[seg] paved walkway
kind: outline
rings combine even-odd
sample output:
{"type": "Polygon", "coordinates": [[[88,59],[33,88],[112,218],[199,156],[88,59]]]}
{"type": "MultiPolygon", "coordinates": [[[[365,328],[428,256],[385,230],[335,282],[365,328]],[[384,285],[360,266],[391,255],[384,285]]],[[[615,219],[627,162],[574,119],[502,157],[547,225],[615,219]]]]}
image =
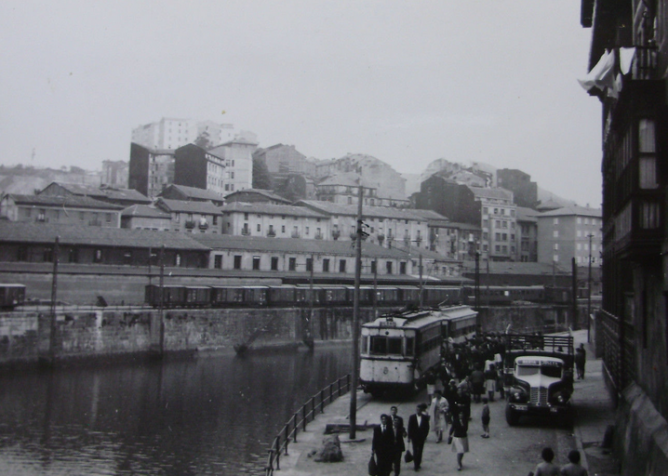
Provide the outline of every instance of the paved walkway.
{"type": "MultiPolygon", "coordinates": [[[[588,468],[590,476],[608,476],[615,475],[617,466],[613,456],[601,446],[607,427],[614,423],[614,407],[603,382],[601,359],[594,359],[593,347],[586,343],[587,337],[586,331],[576,331],[574,335],[576,347],[585,342],[588,358],[584,380],[575,382],[574,403],[577,409],[574,431],[576,444],[583,457],[582,464],[588,468]]],[[[348,395],[338,399],[325,408],[325,413],[320,415],[312,422],[308,424],[306,433],[298,433],[297,443],[291,443],[288,450],[288,455],[281,455],[280,470],[275,471],[275,476],[318,476],[335,475],[339,476],[364,475],[370,454],[371,430],[357,431],[356,440],[351,441],[346,434],[340,435],[341,447],[346,461],[339,463],[316,463],[309,454],[320,447],[327,424],[348,424],[350,399],[348,395]]],[[[357,425],[377,423],[370,415],[365,414],[364,408],[371,398],[362,392],[358,392],[357,397],[358,406],[357,425]]],[[[424,466],[439,467],[438,452],[431,452],[425,449],[424,466]]],[[[414,474],[413,469],[403,469],[402,474],[414,474]]],[[[423,471],[424,476],[428,476],[428,471],[423,471]]],[[[533,469],[528,467],[527,472],[533,469]]]]}

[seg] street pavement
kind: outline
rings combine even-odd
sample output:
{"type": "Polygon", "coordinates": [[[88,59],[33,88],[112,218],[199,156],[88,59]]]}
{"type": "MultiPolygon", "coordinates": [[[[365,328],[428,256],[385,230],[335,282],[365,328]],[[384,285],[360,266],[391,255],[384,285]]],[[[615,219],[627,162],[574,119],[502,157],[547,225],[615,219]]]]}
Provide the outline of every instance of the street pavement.
{"type": "MultiPolygon", "coordinates": [[[[583,466],[588,468],[590,476],[609,476],[618,474],[615,456],[601,446],[607,427],[614,423],[614,407],[603,382],[601,360],[594,358],[593,346],[586,343],[587,331],[575,331],[575,346],[585,342],[588,358],[584,380],[575,382],[574,404],[577,412],[573,429],[567,428],[545,419],[525,417],[518,426],[509,427],[504,418],[505,401],[498,398],[490,404],[491,416],[490,439],[481,439],[482,430],[480,422],[481,404],[472,404],[472,420],[469,425],[470,452],[464,456],[464,467],[461,473],[457,471],[456,456],[445,441],[438,443],[431,432],[425,445],[421,474],[425,476],[448,474],[491,475],[527,475],[540,461],[540,452],[544,446],[551,446],[556,453],[555,463],[562,465],[567,463],[567,454],[572,449],[581,450],[583,466]]],[[[297,442],[290,443],[287,455],[281,454],[280,469],[274,472],[275,476],[366,475],[371,452],[372,424],[378,424],[380,413],[389,413],[390,405],[397,405],[406,424],[410,414],[414,413],[416,404],[426,399],[423,393],[409,401],[376,400],[358,390],[357,397],[357,426],[366,425],[369,429],[357,430],[355,440],[350,439],[348,432],[339,434],[344,461],[337,463],[315,462],[313,455],[321,446],[327,424],[347,425],[349,421],[350,395],[342,396],[331,404],[312,422],[308,424],[307,431],[297,435],[297,442]]],[[[402,463],[401,474],[417,474],[411,464],[402,463]]]]}

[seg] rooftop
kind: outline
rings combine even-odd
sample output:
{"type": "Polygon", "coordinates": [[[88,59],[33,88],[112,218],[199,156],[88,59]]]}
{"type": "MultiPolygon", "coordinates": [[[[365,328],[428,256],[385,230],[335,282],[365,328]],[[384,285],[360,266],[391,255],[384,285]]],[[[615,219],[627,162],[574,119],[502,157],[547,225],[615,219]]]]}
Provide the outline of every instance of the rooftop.
{"type": "Polygon", "coordinates": [[[566,206],[555,210],[551,210],[538,214],[539,218],[547,217],[568,216],[578,216],[602,218],[602,210],[598,209],[576,206],[566,206]]]}
{"type": "Polygon", "coordinates": [[[171,184],[166,187],[160,195],[164,194],[166,190],[170,189],[174,189],[180,192],[187,197],[202,200],[220,201],[221,203],[224,199],[223,196],[215,192],[208,190],[183,185],[171,184]]]}
{"type": "Polygon", "coordinates": [[[164,231],[140,230],[106,227],[47,224],[34,224],[15,222],[0,222],[0,243],[38,243],[53,244],[57,236],[61,245],[111,246],[116,247],[139,248],[159,248],[164,245],[166,249],[195,250],[209,250],[206,246],[190,238],[187,234],[164,231]]]}
{"type": "Polygon", "coordinates": [[[282,215],[317,218],[328,218],[328,216],[317,212],[309,208],[305,207],[289,205],[280,205],[262,202],[255,202],[251,203],[241,202],[230,202],[220,209],[223,213],[228,212],[236,212],[275,215],[282,215]]]}
{"type": "Polygon", "coordinates": [[[59,207],[67,212],[67,208],[86,209],[109,210],[117,211],[123,209],[122,206],[102,201],[86,196],[78,196],[74,195],[66,196],[34,195],[7,194],[16,204],[49,207],[59,207]]]}
{"type": "MultiPolygon", "coordinates": [[[[420,215],[415,213],[414,209],[403,209],[391,207],[383,207],[363,206],[363,217],[370,218],[374,218],[412,220],[424,221],[425,219],[420,215]]],[[[331,215],[357,216],[357,205],[347,205],[337,204],[330,202],[310,200],[299,200],[296,205],[303,205],[319,212],[331,215]]]]}
{"type": "Polygon", "coordinates": [[[123,210],[121,214],[124,217],[132,217],[155,218],[161,218],[169,220],[170,219],[170,215],[154,207],[146,205],[139,205],[135,204],[123,210]]]}
{"type": "Polygon", "coordinates": [[[211,203],[212,202],[189,201],[166,199],[161,197],[157,200],[156,205],[168,212],[187,213],[195,213],[221,215],[220,208],[211,203]]]}

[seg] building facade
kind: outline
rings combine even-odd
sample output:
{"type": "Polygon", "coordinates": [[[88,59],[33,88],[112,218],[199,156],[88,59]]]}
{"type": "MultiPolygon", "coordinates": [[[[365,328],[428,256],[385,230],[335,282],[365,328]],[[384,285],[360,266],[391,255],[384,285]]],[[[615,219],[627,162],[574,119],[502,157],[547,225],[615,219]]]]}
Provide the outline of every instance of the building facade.
{"type": "Polygon", "coordinates": [[[592,266],[601,267],[602,218],[600,209],[571,206],[538,214],[537,218],[538,240],[538,261],[542,263],[557,263],[568,268],[572,258],[576,258],[576,265],[588,265],[590,255],[592,260],[592,266]]]}
{"type": "Polygon", "coordinates": [[[266,148],[261,148],[256,150],[253,154],[253,158],[264,161],[270,174],[301,174],[312,178],[316,176],[316,167],[315,163],[309,160],[292,145],[277,144],[266,148]]]}
{"type": "Polygon", "coordinates": [[[323,240],[330,236],[330,217],[312,210],[308,208],[288,205],[278,205],[267,203],[254,203],[232,202],[221,209],[223,216],[223,232],[230,235],[241,236],[257,236],[273,238],[294,238],[323,240]]]}
{"type": "Polygon", "coordinates": [[[112,228],[120,228],[120,213],[124,207],[86,197],[70,196],[29,195],[7,194],[0,201],[0,216],[4,217],[11,222],[15,222],[39,224],[63,224],[112,228]]]}
{"type": "Polygon", "coordinates": [[[171,231],[171,218],[170,214],[151,206],[143,205],[134,205],[122,211],[121,216],[121,228],[130,229],[141,229],[159,231],[171,231]]]}
{"type": "Polygon", "coordinates": [[[514,200],[518,207],[535,208],[538,203],[538,187],[536,182],[531,181],[531,175],[516,169],[500,169],[496,171],[497,179],[497,186],[513,192],[514,200]]]}
{"type": "Polygon", "coordinates": [[[229,186],[229,182],[226,182],[227,176],[228,161],[223,157],[194,144],[188,144],[177,149],[174,154],[175,160],[173,184],[180,185],[207,190],[223,196],[225,192],[225,185],[229,186]]]}
{"type": "Polygon", "coordinates": [[[533,209],[519,206],[517,208],[517,232],[516,237],[517,241],[516,245],[518,250],[519,261],[524,262],[534,262],[538,261],[538,222],[537,217],[539,213],[533,209]]]}
{"type": "Polygon", "coordinates": [[[603,284],[602,311],[596,319],[601,325],[596,344],[602,358],[606,381],[617,400],[617,424],[615,428],[615,453],[622,462],[621,474],[662,474],[668,466],[668,327],[666,308],[668,245],[666,230],[666,188],[668,184],[668,111],[666,93],[668,66],[668,1],[608,0],[582,0],[581,25],[592,29],[588,73],[580,83],[593,96],[598,98],[602,106],[603,246],[603,284]]]}
{"type": "Polygon", "coordinates": [[[481,253],[484,258],[494,261],[518,261],[517,238],[516,204],[514,204],[512,192],[501,188],[489,188],[469,187],[474,197],[475,201],[480,203],[481,213],[481,253]]]}
{"type": "Polygon", "coordinates": [[[183,233],[204,234],[215,234],[222,233],[222,215],[219,208],[210,202],[201,202],[174,200],[162,198],[158,198],[154,204],[157,208],[170,215],[171,223],[171,231],[183,233]]]}
{"type": "Polygon", "coordinates": [[[129,176],[128,180],[129,188],[137,191],[150,198],[154,198],[158,196],[166,185],[173,183],[174,179],[174,169],[175,165],[174,150],[170,149],[150,149],[134,142],[131,145],[129,167],[129,176]]]}
{"type": "MultiPolygon", "coordinates": [[[[429,249],[429,235],[428,220],[411,210],[388,207],[370,207],[363,207],[364,231],[367,235],[365,241],[389,248],[402,248],[407,249],[411,247],[427,250],[429,249]]],[[[323,238],[327,240],[355,241],[356,237],[357,223],[357,205],[339,205],[327,202],[303,200],[296,203],[299,206],[303,206],[329,217],[331,233],[323,238]]]]}
{"type": "Polygon", "coordinates": [[[101,183],[108,186],[124,188],[128,188],[129,166],[128,162],[124,161],[116,161],[104,160],[102,163],[102,174],[101,183]]]}
{"type": "Polygon", "coordinates": [[[227,169],[225,175],[223,193],[227,194],[231,192],[252,188],[253,162],[252,156],[258,144],[254,134],[249,133],[245,136],[241,135],[229,142],[225,143],[210,150],[211,153],[223,158],[226,162],[227,169]]]}

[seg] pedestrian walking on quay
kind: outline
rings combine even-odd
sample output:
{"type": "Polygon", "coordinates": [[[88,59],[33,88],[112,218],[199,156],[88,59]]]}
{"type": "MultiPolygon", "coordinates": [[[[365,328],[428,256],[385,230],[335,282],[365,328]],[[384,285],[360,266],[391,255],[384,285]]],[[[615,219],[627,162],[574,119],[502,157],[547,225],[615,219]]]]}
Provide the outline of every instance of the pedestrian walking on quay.
{"type": "Polygon", "coordinates": [[[579,348],[576,349],[575,356],[575,363],[577,374],[577,379],[584,379],[585,372],[586,356],[586,351],[582,342],[579,348]]]}
{"type": "Polygon", "coordinates": [[[434,397],[431,404],[430,412],[430,416],[433,420],[433,426],[432,428],[437,438],[437,443],[442,442],[443,434],[446,428],[446,423],[445,416],[448,411],[448,401],[444,398],[439,390],[435,390],[434,397]]]}
{"type": "Polygon", "coordinates": [[[376,456],[377,476],[390,476],[395,455],[395,437],[392,422],[387,414],[380,415],[381,425],[374,427],[372,443],[372,454],[376,456]]]}
{"type": "Polygon", "coordinates": [[[465,418],[468,425],[468,420],[471,420],[471,397],[468,386],[462,386],[460,383],[458,396],[458,400],[459,411],[461,411],[465,414],[465,418]]]}
{"type": "Polygon", "coordinates": [[[398,408],[395,406],[391,406],[390,411],[390,416],[392,421],[395,438],[395,451],[393,463],[394,476],[400,476],[402,454],[406,449],[404,439],[407,435],[403,418],[398,415],[398,408]]]}
{"type": "Polygon", "coordinates": [[[489,435],[490,412],[487,398],[482,398],[483,406],[482,412],[481,419],[483,431],[482,438],[489,438],[490,434],[489,435]]]}
{"type": "Polygon", "coordinates": [[[412,444],[414,461],[413,459],[414,468],[417,472],[420,470],[424,445],[426,439],[429,433],[430,425],[429,419],[430,418],[426,411],[428,406],[424,403],[421,403],[417,405],[416,413],[410,416],[408,422],[407,441],[412,444]]]}
{"type": "Polygon", "coordinates": [[[463,411],[453,413],[453,421],[450,430],[450,435],[452,438],[452,451],[457,454],[457,459],[458,471],[461,471],[463,467],[463,460],[464,454],[469,452],[469,445],[467,432],[468,430],[468,421],[463,411]]]}
{"type": "Polygon", "coordinates": [[[546,447],[542,449],[541,455],[543,462],[539,463],[533,471],[529,473],[529,476],[560,476],[560,472],[558,467],[552,463],[555,455],[553,451],[550,447],[546,447]]]}
{"type": "Polygon", "coordinates": [[[481,395],[483,394],[485,377],[483,372],[480,368],[476,367],[470,374],[470,380],[472,387],[473,395],[473,399],[476,403],[480,403],[481,399],[481,395]]]}
{"type": "Polygon", "coordinates": [[[588,471],[580,465],[580,460],[581,456],[579,451],[575,450],[571,450],[568,455],[569,463],[562,467],[560,472],[561,476],[588,476],[588,471]]]}
{"type": "Polygon", "coordinates": [[[488,370],[485,371],[485,387],[489,401],[493,402],[495,400],[496,384],[497,376],[495,364],[491,364],[488,370]]]}

